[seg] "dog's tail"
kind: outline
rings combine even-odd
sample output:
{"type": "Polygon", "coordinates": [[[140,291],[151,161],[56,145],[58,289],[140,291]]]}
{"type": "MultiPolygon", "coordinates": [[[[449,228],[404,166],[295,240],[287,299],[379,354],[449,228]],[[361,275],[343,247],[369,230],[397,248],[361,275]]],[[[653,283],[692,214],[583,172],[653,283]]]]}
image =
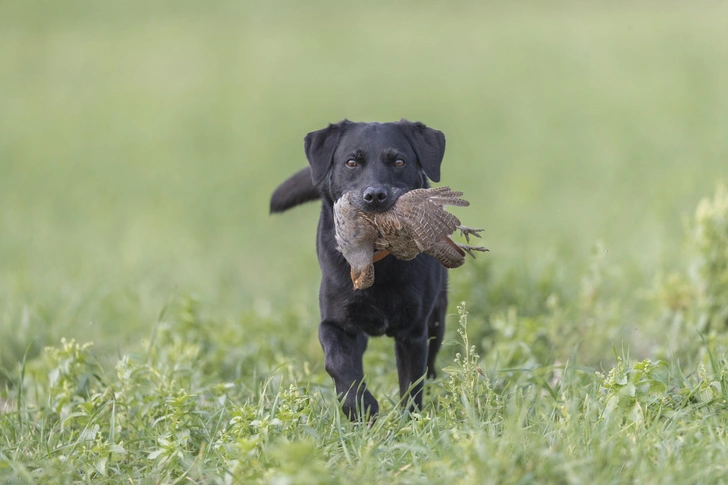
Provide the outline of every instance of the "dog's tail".
{"type": "Polygon", "coordinates": [[[273,213],[283,212],[295,206],[311,201],[319,199],[320,195],[318,189],[313,183],[310,168],[306,167],[290,177],[276,188],[271,197],[270,206],[270,212],[273,213]]]}

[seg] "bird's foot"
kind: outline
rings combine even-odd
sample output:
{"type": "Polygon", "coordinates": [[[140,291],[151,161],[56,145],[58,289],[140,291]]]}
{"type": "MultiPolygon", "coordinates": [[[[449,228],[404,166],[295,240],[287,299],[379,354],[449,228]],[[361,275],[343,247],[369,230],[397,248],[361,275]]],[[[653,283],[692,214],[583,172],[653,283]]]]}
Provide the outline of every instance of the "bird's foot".
{"type": "Polygon", "coordinates": [[[466,252],[472,257],[476,259],[474,254],[473,251],[484,252],[488,252],[489,250],[487,248],[478,246],[472,246],[464,244],[456,243],[458,247],[465,251],[466,252]]]}
{"type": "Polygon", "coordinates": [[[481,237],[479,233],[483,231],[483,229],[477,229],[462,225],[457,228],[459,229],[462,236],[465,237],[466,240],[469,244],[469,238],[471,235],[475,236],[479,238],[481,237]]]}

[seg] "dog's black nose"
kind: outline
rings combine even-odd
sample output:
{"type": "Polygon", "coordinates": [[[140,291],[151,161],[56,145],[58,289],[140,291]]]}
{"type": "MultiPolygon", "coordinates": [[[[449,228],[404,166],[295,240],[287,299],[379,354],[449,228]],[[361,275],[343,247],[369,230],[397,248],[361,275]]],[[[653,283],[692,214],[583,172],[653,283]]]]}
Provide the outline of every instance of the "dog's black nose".
{"type": "Polygon", "coordinates": [[[386,188],[381,187],[369,187],[364,190],[363,194],[363,198],[366,203],[375,206],[379,205],[385,202],[388,196],[386,188]]]}

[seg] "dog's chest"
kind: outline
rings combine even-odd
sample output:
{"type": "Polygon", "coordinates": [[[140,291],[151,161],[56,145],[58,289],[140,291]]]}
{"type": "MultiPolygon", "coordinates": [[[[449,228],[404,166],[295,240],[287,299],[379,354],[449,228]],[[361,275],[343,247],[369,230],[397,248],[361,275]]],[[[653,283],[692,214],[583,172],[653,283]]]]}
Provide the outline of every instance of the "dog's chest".
{"type": "Polygon", "coordinates": [[[399,287],[388,285],[377,285],[375,280],[375,286],[368,290],[360,291],[355,291],[345,306],[346,321],[352,328],[363,332],[371,336],[387,335],[394,336],[401,330],[410,326],[421,317],[421,301],[409,294],[406,287],[399,287]]]}

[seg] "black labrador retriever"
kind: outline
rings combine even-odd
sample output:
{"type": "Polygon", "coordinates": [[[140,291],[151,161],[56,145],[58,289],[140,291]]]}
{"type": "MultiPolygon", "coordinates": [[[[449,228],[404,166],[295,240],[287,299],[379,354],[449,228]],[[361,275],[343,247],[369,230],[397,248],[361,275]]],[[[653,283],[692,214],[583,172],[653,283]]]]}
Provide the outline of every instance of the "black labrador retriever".
{"type": "Polygon", "coordinates": [[[375,264],[376,277],[373,286],[364,290],[353,290],[348,263],[336,248],[333,209],[334,202],[346,192],[352,191],[354,203],[366,211],[384,211],[390,208],[401,194],[414,189],[428,187],[428,178],[436,182],[440,180],[440,166],[445,152],[445,138],[442,132],[404,119],[398,122],[382,123],[362,123],[345,120],[305,136],[305,153],[310,165],[292,176],[274,191],[271,201],[271,212],[281,212],[304,202],[321,198],[322,208],[318,226],[317,250],[322,276],[319,299],[321,316],[319,337],[325,356],[325,368],[334,380],[337,394],[343,397],[343,410],[353,420],[366,415],[375,416],[378,412],[378,402],[366,388],[362,360],[369,336],[394,336],[400,392],[404,406],[421,408],[424,376],[435,377],[435,359],[442,342],[447,301],[447,271],[436,259],[422,253],[411,261],[399,260],[390,255],[375,264]]]}

